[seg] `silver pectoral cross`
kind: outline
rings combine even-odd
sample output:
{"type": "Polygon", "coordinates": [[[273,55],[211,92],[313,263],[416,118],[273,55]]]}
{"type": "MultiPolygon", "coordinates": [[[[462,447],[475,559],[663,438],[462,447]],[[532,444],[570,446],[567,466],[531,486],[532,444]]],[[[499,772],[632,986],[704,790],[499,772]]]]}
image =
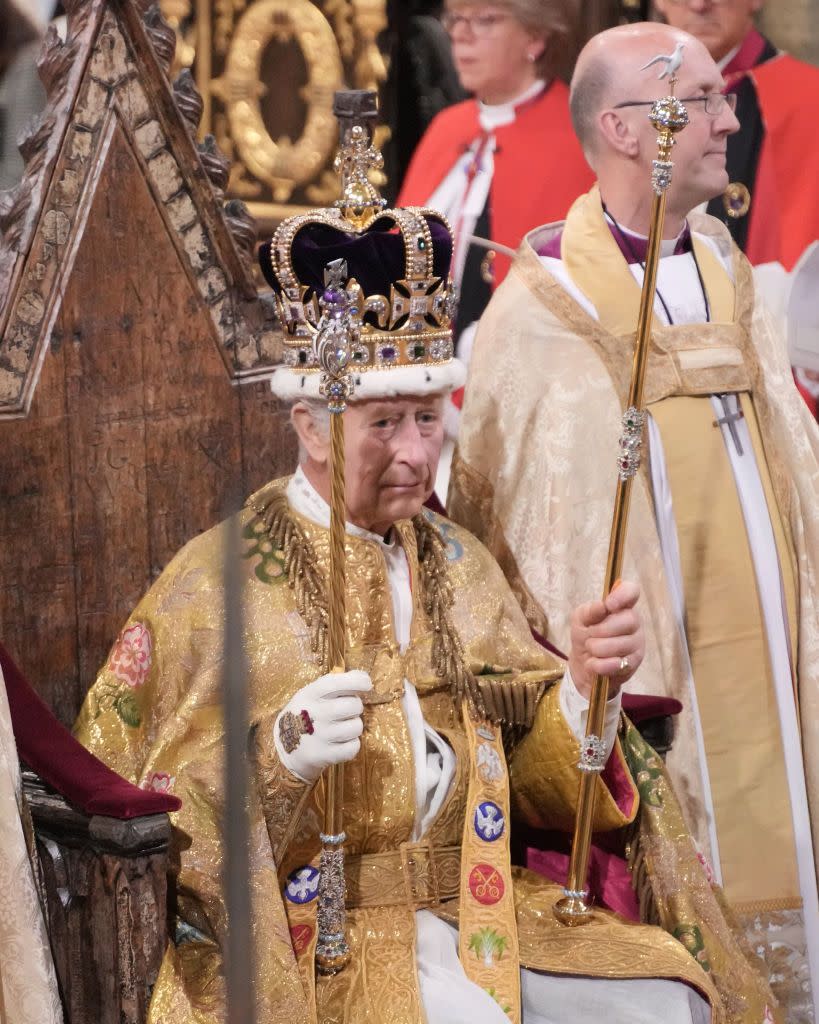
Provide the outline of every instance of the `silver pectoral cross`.
{"type": "Polygon", "coordinates": [[[738,421],[745,417],[740,407],[738,398],[731,394],[716,394],[722,406],[724,415],[713,421],[713,427],[719,427],[726,426],[734,443],[739,456],[743,456],[744,452],[736,425],[738,421]],[[730,400],[733,396],[735,403],[735,408],[731,408],[730,400]]]}

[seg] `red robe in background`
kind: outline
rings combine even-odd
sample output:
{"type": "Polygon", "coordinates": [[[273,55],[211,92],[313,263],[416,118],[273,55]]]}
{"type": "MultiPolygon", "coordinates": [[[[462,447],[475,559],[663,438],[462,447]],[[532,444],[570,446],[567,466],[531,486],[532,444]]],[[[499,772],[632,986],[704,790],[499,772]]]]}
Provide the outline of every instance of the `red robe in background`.
{"type": "MultiPolygon", "coordinates": [[[[536,226],[563,218],[575,199],[590,188],[594,178],[572,129],[568,105],[568,88],[560,80],[554,80],[533,101],[522,104],[513,123],[494,129],[497,146],[494,156],[494,169],[489,198],[489,238],[515,250],[525,234],[536,226]]],[[[397,205],[424,205],[461,156],[483,134],[479,122],[477,101],[473,99],[445,109],[435,117],[415,151],[400,192],[397,205]]],[[[495,263],[495,287],[502,280],[509,268],[509,259],[499,254],[495,263]]]]}
{"type": "Polygon", "coordinates": [[[819,69],[779,51],[757,31],[752,29],[724,71],[728,91],[737,91],[740,131],[728,139],[727,167],[730,182],[743,184],[750,194],[750,206],[746,214],[737,218],[729,217],[722,196],[711,202],[707,211],[722,220],[753,265],[778,260],[789,272],[807,246],[819,237],[819,145],[812,127],[819,123],[819,69]]]}

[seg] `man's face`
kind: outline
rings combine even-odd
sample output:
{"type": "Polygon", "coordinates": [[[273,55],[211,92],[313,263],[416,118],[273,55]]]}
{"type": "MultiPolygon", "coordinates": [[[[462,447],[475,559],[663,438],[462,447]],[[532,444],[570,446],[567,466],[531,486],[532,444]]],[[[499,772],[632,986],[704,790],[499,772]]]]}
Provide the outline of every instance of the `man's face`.
{"type": "Polygon", "coordinates": [[[344,415],[346,470],[346,502],[350,521],[375,533],[384,535],[396,520],[410,518],[419,512],[424,502],[432,494],[444,436],[442,395],[424,397],[404,397],[351,403],[344,415]]]}
{"type": "MultiPolygon", "coordinates": [[[[722,193],[728,185],[726,166],[727,137],[738,130],[739,122],[727,103],[722,103],[719,113],[713,114],[706,112],[704,97],[720,95],[724,84],[718,68],[706,49],[692,40],[686,46],[675,94],[687,102],[689,124],[675,136],[676,142],[671,155],[674,165],[670,197],[686,213],[698,205],[722,193]]],[[[628,116],[640,140],[640,154],[648,175],[657,150],[656,132],[648,120],[646,106],[621,109],[620,113],[628,116]]],[[[640,83],[630,87],[644,94],[639,98],[656,99],[668,94],[667,82],[656,79],[656,67],[640,73],[640,83]]]]}
{"type": "Polygon", "coordinates": [[[700,40],[707,48],[717,62],[741,43],[753,25],[753,16],[762,6],[763,0],[689,0],[655,0],[655,6],[671,26],[688,32],[700,40]]]}

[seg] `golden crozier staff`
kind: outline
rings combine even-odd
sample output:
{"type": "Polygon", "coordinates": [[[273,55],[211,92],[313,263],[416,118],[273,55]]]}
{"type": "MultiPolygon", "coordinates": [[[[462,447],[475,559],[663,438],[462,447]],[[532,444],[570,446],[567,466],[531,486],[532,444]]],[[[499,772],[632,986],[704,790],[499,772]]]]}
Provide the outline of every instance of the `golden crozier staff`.
{"type": "MultiPolygon", "coordinates": [[[[322,312],[315,338],[315,358],[322,371],[320,392],[327,400],[330,422],[331,498],[330,507],[330,572],[328,602],[327,659],[331,672],[345,672],[346,594],[345,538],[346,530],[345,470],[343,414],[355,388],[349,368],[353,346],[360,342],[360,324],[353,292],[347,290],[347,263],[341,258],[328,263],[324,272],[325,289],[318,302],[322,312]]],[[[343,808],[343,764],[334,764],[327,768],[318,900],[316,963],[318,972],[331,975],[343,969],[351,957],[346,938],[343,808]]],[[[380,156],[371,145],[371,134],[362,122],[374,120],[377,112],[375,93],[363,91],[336,92],[333,109],[340,123],[340,149],[333,166],[341,175],[342,196],[334,205],[352,230],[362,228],[387,205],[367,179],[369,169],[380,165],[380,156]]]]}
{"type": "MultiPolygon", "coordinates": [[[[682,63],[684,44],[679,43],[672,55],[659,55],[644,65],[643,70],[657,63],[663,64],[659,79],[669,78],[669,96],[655,101],[648,116],[658,133],[658,157],[653,161],[651,183],[653,195],[647,254],[638,319],[637,334],[627,406],[622,418],[623,431],[619,440],[618,476],[604,587],[604,601],[620,577],[623,560],[632,482],[640,466],[643,431],[646,417],[643,407],[643,389],[649,348],[667,193],[672,177],[673,163],[670,159],[675,134],[688,124],[688,113],[674,93],[678,71],[682,63]]],[[[603,739],[605,713],[610,678],[597,676],[593,684],[585,735],[578,767],[582,774],[568,876],[564,894],[554,907],[555,916],[564,925],[572,926],[588,923],[592,915],[586,887],[595,796],[595,778],[605,767],[606,754],[603,739]]]]}

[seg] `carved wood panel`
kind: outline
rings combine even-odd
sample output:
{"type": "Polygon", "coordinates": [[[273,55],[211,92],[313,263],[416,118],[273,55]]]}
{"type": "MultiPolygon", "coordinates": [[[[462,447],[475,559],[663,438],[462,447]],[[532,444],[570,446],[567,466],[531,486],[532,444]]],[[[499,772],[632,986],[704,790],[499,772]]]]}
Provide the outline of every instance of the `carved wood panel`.
{"type": "Polygon", "coordinates": [[[87,816],[71,808],[64,799],[46,787],[31,772],[24,773],[26,799],[32,815],[48,928],[67,1024],[143,1024],[168,938],[167,879],[171,827],[167,814],[154,815],[123,821],[101,816],[87,816]]]}
{"type": "Polygon", "coordinates": [[[50,83],[50,105],[28,143],[28,174],[17,190],[0,199],[0,329],[0,627],[5,643],[62,721],[69,725],[124,619],[176,550],[192,536],[216,523],[238,499],[294,465],[295,448],[283,413],[271,395],[264,375],[279,356],[279,336],[269,306],[256,295],[250,259],[256,227],[240,204],[222,204],[229,164],[212,143],[195,146],[194,135],[201,103],[188,73],[171,88],[164,72],[173,51],[174,35],[155,13],[129,0],[72,0],[67,44],[50,39],[43,66],[50,83]]]}

